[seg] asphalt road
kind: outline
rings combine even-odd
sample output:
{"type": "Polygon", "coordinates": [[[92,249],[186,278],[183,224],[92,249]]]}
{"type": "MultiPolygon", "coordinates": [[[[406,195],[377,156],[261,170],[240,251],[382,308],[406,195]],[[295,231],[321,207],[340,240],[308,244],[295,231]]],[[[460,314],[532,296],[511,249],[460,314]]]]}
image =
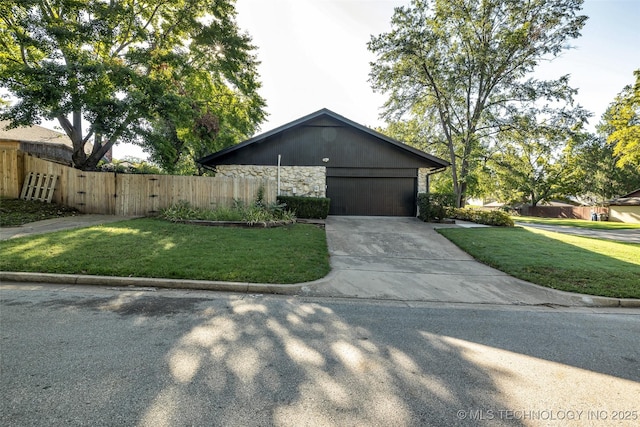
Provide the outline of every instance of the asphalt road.
{"type": "Polygon", "coordinates": [[[0,343],[1,347],[0,418],[3,426],[113,425],[160,426],[206,425],[245,426],[360,425],[364,426],[463,425],[638,425],[640,418],[640,310],[500,306],[488,305],[383,302],[167,290],[89,288],[3,283],[0,289],[0,343]]]}

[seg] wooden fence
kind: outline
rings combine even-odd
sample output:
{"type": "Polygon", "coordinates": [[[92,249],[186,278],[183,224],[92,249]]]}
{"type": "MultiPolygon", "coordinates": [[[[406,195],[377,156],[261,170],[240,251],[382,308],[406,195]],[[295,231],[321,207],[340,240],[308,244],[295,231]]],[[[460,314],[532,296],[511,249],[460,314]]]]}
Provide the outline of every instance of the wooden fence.
{"type": "Polygon", "coordinates": [[[264,189],[264,200],[268,203],[276,202],[277,182],[272,179],[154,175],[122,174],[110,172],[87,172],[39,159],[28,155],[4,156],[0,153],[0,165],[2,169],[2,186],[0,196],[18,198],[26,175],[31,172],[58,176],[52,201],[56,203],[76,208],[82,212],[126,216],[149,216],[180,201],[187,201],[193,206],[207,209],[224,206],[230,206],[236,201],[249,203],[255,200],[260,187],[264,189]]]}
{"type": "Polygon", "coordinates": [[[525,216],[529,216],[549,218],[560,218],[579,219],[590,220],[593,212],[600,214],[608,214],[608,207],[586,206],[576,206],[572,207],[566,206],[523,206],[519,213],[525,216]]]}
{"type": "Polygon", "coordinates": [[[0,153],[0,196],[11,198],[18,198],[20,194],[22,182],[24,179],[25,173],[23,169],[24,164],[24,153],[16,149],[6,148],[1,148],[0,153]]]}

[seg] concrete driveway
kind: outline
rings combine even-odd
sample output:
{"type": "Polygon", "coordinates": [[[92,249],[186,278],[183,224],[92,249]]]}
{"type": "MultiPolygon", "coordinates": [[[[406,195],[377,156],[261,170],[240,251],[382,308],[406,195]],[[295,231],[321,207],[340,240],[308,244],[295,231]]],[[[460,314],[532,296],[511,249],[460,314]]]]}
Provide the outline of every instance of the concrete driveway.
{"type": "Polygon", "coordinates": [[[435,231],[434,226],[440,225],[425,223],[415,218],[379,217],[353,217],[331,216],[326,221],[327,240],[331,257],[332,272],[327,279],[305,289],[306,294],[317,296],[350,297],[420,301],[501,304],[544,305],[592,305],[594,297],[557,291],[520,280],[478,262],[435,231]]]}

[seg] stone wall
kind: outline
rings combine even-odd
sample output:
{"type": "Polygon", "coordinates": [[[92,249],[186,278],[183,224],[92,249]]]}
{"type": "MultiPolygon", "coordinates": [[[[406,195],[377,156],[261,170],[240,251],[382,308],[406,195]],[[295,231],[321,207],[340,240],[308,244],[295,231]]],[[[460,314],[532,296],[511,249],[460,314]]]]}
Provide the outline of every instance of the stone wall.
{"type": "MultiPolygon", "coordinates": [[[[323,166],[280,166],[280,194],[289,196],[293,195],[311,197],[326,197],[326,168],[323,166]]],[[[215,167],[218,175],[230,177],[241,177],[268,178],[277,179],[277,166],[235,165],[220,165],[215,167]]]]}
{"type": "Polygon", "coordinates": [[[427,180],[428,172],[432,169],[426,168],[419,168],[418,171],[418,194],[421,193],[426,193],[427,191],[427,180]]]}

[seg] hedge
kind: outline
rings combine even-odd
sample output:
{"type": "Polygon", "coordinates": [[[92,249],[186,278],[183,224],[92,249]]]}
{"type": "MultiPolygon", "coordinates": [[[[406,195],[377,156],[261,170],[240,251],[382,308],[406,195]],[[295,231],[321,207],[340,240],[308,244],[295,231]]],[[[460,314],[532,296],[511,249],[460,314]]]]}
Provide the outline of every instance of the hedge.
{"type": "Polygon", "coordinates": [[[417,199],[419,213],[418,216],[421,220],[426,221],[441,220],[450,216],[449,214],[455,204],[455,195],[452,193],[419,193],[417,199]]]}
{"type": "Polygon", "coordinates": [[[418,217],[424,221],[437,221],[448,218],[470,221],[481,224],[496,226],[506,226],[513,227],[514,223],[509,214],[503,211],[483,210],[468,208],[455,208],[455,195],[452,193],[419,193],[417,198],[419,211],[418,217]]]}
{"type": "Polygon", "coordinates": [[[298,196],[277,196],[278,203],[285,204],[288,210],[295,212],[296,217],[301,218],[324,219],[329,215],[330,202],[330,198],[303,197],[298,196]]]}
{"type": "Polygon", "coordinates": [[[483,210],[468,208],[458,208],[452,210],[451,217],[456,219],[470,221],[481,224],[496,226],[502,226],[513,227],[514,223],[509,214],[503,211],[493,210],[483,210]]]}

